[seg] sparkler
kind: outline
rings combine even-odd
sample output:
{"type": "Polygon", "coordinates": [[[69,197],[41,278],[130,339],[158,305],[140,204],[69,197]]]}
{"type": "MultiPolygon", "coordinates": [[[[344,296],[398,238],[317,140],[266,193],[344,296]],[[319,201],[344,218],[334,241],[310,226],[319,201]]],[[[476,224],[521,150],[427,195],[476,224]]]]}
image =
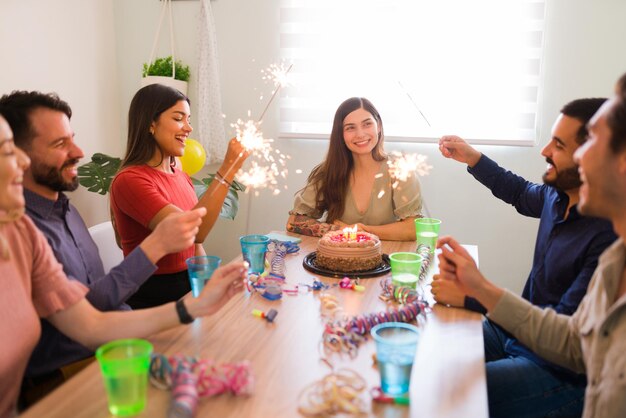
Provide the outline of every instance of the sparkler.
{"type": "Polygon", "coordinates": [[[432,126],[413,98],[399,80],[398,83],[400,87],[405,93],[413,105],[427,124],[430,128],[432,126]]]}
{"type": "MultiPolygon", "coordinates": [[[[236,140],[240,142],[244,149],[236,158],[223,176],[228,177],[231,172],[245,153],[249,153],[252,161],[249,169],[238,176],[238,180],[246,186],[246,191],[252,188],[255,192],[255,197],[259,194],[258,190],[262,188],[271,188],[273,195],[279,194],[278,181],[279,176],[285,178],[287,174],[286,161],[292,157],[282,153],[277,149],[273,149],[272,145],[273,139],[264,138],[260,126],[269,107],[282,87],[288,84],[288,75],[294,64],[285,67],[283,63],[270,65],[267,69],[262,71],[263,75],[262,79],[271,81],[274,85],[274,89],[270,98],[257,121],[250,119],[246,120],[238,119],[236,123],[230,125],[236,130],[236,140]],[[262,166],[253,159],[266,162],[262,166]]],[[[249,198],[246,225],[246,231],[249,231],[251,204],[251,198],[249,198]]],[[[213,189],[212,195],[217,190],[213,189]]],[[[250,118],[250,111],[247,116],[250,118]]]]}
{"type": "MultiPolygon", "coordinates": [[[[275,88],[273,93],[259,118],[256,122],[250,119],[246,121],[240,119],[234,124],[232,124],[236,131],[236,138],[250,154],[268,162],[270,166],[262,170],[259,165],[254,166],[246,173],[241,178],[246,180],[241,182],[245,185],[256,189],[277,184],[276,179],[277,176],[285,177],[286,173],[285,164],[285,160],[291,158],[275,150],[278,157],[277,159],[272,153],[273,149],[271,145],[273,140],[264,138],[260,128],[263,118],[270,105],[280,89],[289,83],[288,75],[294,64],[290,64],[287,68],[282,62],[281,64],[272,64],[266,69],[262,70],[263,75],[262,79],[273,82],[275,88]]],[[[239,154],[233,164],[234,167],[239,159],[243,157],[243,154],[239,154]]],[[[280,191],[275,188],[273,193],[277,195],[280,191]]],[[[224,176],[228,176],[230,168],[224,176]]]]}
{"type": "Polygon", "coordinates": [[[289,84],[289,80],[288,75],[292,68],[294,64],[290,64],[286,69],[283,63],[279,64],[272,64],[266,69],[262,71],[264,74],[263,79],[273,81],[275,88],[269,100],[261,114],[259,118],[259,122],[262,121],[265,114],[275,97],[282,87],[289,84]]]}
{"type": "Polygon", "coordinates": [[[390,157],[388,160],[389,172],[392,178],[396,179],[393,185],[394,189],[398,185],[400,181],[405,182],[411,175],[418,175],[422,176],[427,175],[433,167],[426,163],[427,156],[419,154],[407,154],[396,151],[390,153],[390,157]]]}

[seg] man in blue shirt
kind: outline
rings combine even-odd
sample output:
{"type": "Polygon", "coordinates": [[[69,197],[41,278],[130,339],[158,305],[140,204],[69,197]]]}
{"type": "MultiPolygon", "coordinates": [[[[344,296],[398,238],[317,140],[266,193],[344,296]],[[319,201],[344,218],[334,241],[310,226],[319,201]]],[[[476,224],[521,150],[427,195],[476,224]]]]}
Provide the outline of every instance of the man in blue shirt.
{"type": "MultiPolygon", "coordinates": [[[[75,190],[78,186],[77,165],[84,154],[74,141],[74,134],[69,122],[72,113],[70,106],[55,95],[36,92],[16,91],[0,98],[0,112],[10,124],[16,145],[26,152],[31,160],[31,164],[24,176],[24,192],[26,203],[26,212],[44,234],[67,275],[85,284],[90,290],[86,297],[94,307],[104,311],[131,309],[124,303],[156,269],[156,262],[166,254],[180,251],[185,248],[183,225],[174,216],[159,224],[147,239],[106,275],[96,246],[81,216],[63,192],[75,190]]],[[[68,368],[62,368],[92,355],[92,351],[67,337],[43,319],[41,339],[32,354],[26,371],[23,387],[22,406],[32,403],[65,380],[68,368]]]]}
{"type": "MultiPolygon", "coordinates": [[[[610,221],[582,216],[577,212],[578,190],[581,184],[573,154],[587,139],[586,124],[606,99],[579,99],[565,105],[552,128],[552,137],[541,153],[549,164],[543,176],[544,184],[531,183],[503,168],[456,136],[443,136],[440,141],[440,150],[444,156],[468,164],[468,172],[492,191],[496,197],[514,206],[521,215],[540,218],[532,268],[524,288],[522,296],[533,304],[544,307],[549,306],[560,313],[571,315],[577,308],[585,293],[599,256],[616,238],[610,221]]],[[[540,358],[492,322],[486,320],[483,325],[490,416],[556,416],[581,416],[586,379],[540,358]]],[[[433,295],[438,302],[486,313],[484,308],[475,300],[464,295],[453,281],[445,280],[434,280],[432,289],[433,295]]]]}

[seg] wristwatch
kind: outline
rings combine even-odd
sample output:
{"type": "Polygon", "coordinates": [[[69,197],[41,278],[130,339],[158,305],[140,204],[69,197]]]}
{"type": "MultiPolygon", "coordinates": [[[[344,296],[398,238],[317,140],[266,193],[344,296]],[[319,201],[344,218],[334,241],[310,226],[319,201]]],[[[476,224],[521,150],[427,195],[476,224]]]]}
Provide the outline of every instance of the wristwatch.
{"type": "Polygon", "coordinates": [[[179,299],[175,304],[177,313],[181,324],[188,324],[193,323],[194,319],[189,313],[186,308],[184,304],[184,300],[183,299],[179,299]]]}

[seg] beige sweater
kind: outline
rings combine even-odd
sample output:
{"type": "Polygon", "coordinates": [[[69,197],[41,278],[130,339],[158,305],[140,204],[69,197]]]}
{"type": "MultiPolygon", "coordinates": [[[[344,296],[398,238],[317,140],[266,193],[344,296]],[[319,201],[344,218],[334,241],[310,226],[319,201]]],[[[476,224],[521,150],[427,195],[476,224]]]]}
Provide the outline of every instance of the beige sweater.
{"type": "Polygon", "coordinates": [[[585,393],[584,418],[599,417],[605,418],[616,417],[626,417],[626,295],[615,301],[616,296],[624,268],[626,253],[623,240],[619,239],[601,255],[598,266],[592,278],[587,292],[578,309],[571,317],[557,314],[551,309],[542,309],[534,306],[512,293],[507,291],[493,310],[488,316],[513,334],[522,342],[542,357],[578,372],[586,372],[589,381],[585,393]]]}

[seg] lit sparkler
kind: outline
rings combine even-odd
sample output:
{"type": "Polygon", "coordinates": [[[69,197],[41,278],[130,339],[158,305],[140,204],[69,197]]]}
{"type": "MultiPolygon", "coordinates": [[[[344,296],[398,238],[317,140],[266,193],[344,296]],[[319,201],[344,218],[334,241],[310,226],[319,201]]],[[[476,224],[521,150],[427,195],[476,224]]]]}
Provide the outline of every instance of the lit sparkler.
{"type": "Polygon", "coordinates": [[[274,83],[275,88],[269,100],[261,114],[258,121],[260,122],[263,120],[264,116],[270,105],[281,88],[289,84],[290,81],[288,75],[292,68],[294,64],[290,64],[286,69],[284,64],[283,63],[279,64],[272,64],[266,69],[262,71],[264,80],[268,80],[274,83]]]}
{"type": "MultiPolygon", "coordinates": [[[[413,175],[417,175],[422,176],[427,175],[432,167],[426,163],[427,157],[420,154],[406,154],[395,151],[390,153],[390,157],[388,161],[390,176],[398,181],[407,181],[408,178],[413,175]]],[[[394,187],[398,184],[395,181],[394,187]]]]}
{"type": "MultiPolygon", "coordinates": [[[[249,188],[256,190],[263,188],[271,188],[274,195],[279,194],[278,177],[287,177],[286,161],[291,158],[272,147],[273,139],[265,139],[260,128],[263,118],[270,105],[280,89],[289,83],[288,75],[294,64],[290,64],[287,68],[283,63],[270,65],[267,69],[262,70],[263,80],[270,81],[274,84],[274,91],[257,122],[251,119],[246,120],[238,119],[236,123],[231,125],[236,131],[236,138],[250,155],[252,161],[250,169],[239,174],[238,180],[249,188]],[[261,165],[255,160],[263,161],[267,164],[261,165]]],[[[235,167],[244,154],[239,154],[231,167],[235,167]]],[[[231,168],[223,176],[227,177],[231,172],[231,168]]],[[[250,117],[250,111],[247,116],[250,117]]]]}
{"type": "Polygon", "coordinates": [[[416,109],[427,124],[430,128],[432,126],[431,125],[429,121],[419,107],[411,95],[405,88],[399,80],[398,83],[400,87],[405,93],[410,101],[416,109]]]}

